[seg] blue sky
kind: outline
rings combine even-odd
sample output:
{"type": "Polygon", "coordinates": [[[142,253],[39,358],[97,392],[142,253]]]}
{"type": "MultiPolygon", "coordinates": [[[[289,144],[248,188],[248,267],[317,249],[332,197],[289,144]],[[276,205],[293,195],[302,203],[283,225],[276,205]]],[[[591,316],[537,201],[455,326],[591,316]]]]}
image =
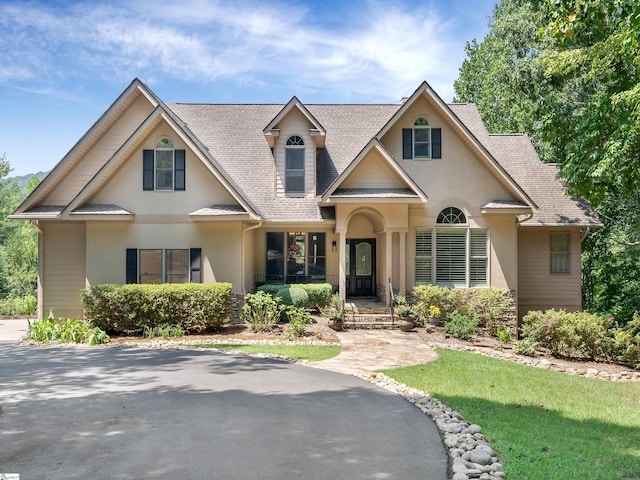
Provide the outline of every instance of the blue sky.
{"type": "Polygon", "coordinates": [[[285,103],[295,94],[303,103],[394,103],[411,94],[424,79],[447,101],[451,101],[466,41],[483,38],[488,31],[488,19],[497,0],[409,0],[297,1],[287,0],[259,1],[153,0],[72,1],[0,1],[0,155],[6,154],[16,176],[51,169],[89,128],[136,76],[166,102],[236,103],[285,103]]]}

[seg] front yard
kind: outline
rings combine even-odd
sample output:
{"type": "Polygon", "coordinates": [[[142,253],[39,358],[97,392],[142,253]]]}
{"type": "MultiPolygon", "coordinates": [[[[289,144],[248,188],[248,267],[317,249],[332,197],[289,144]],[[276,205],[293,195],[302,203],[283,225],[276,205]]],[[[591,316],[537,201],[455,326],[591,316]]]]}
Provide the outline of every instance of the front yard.
{"type": "Polygon", "coordinates": [[[444,402],[461,413],[467,421],[481,425],[486,436],[504,464],[508,478],[522,480],[567,480],[571,479],[610,480],[635,480],[640,478],[640,382],[610,382],[573,376],[516,364],[479,355],[451,350],[438,349],[439,360],[426,364],[385,371],[387,375],[410,386],[424,391],[444,402]]]}

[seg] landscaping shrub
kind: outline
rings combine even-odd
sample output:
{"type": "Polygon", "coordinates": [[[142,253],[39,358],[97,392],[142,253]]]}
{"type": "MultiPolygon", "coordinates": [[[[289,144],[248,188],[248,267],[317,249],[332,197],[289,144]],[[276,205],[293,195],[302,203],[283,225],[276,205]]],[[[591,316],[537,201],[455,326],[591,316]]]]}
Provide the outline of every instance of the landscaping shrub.
{"type": "Polygon", "coordinates": [[[540,344],[531,337],[527,337],[512,343],[513,352],[519,355],[523,355],[531,357],[535,356],[538,348],[540,344]]]}
{"type": "Polygon", "coordinates": [[[165,325],[178,325],[186,332],[195,332],[220,329],[227,315],[231,294],[231,283],[219,283],[197,284],[186,284],[149,284],[143,285],[135,284],[119,285],[111,284],[97,285],[82,291],[82,300],[85,311],[85,319],[109,333],[141,333],[145,327],[152,328],[165,325]]]}
{"type": "Polygon", "coordinates": [[[423,285],[415,288],[414,293],[418,301],[412,309],[418,318],[418,323],[427,325],[432,307],[440,308],[442,318],[449,318],[455,312],[468,317],[477,319],[480,327],[486,328],[491,335],[496,335],[499,328],[503,326],[505,316],[512,304],[508,290],[493,287],[482,289],[452,289],[431,285],[423,285]]]}
{"type": "Polygon", "coordinates": [[[37,304],[37,300],[35,296],[31,295],[27,295],[24,297],[16,297],[0,300],[0,316],[28,316],[36,314],[37,304]]]}
{"type": "Polygon", "coordinates": [[[275,298],[271,295],[263,291],[259,291],[254,294],[248,294],[245,298],[245,303],[243,306],[243,320],[251,327],[253,331],[266,331],[272,328],[279,320],[282,312],[286,307],[278,303],[278,297],[275,298]]]}
{"type": "Polygon", "coordinates": [[[47,343],[51,342],[70,343],[85,343],[93,345],[110,342],[110,337],[101,329],[97,327],[91,327],[88,322],[76,319],[64,318],[54,319],[53,315],[51,312],[47,318],[33,322],[29,321],[27,329],[27,337],[32,340],[47,343]]]}
{"type": "Polygon", "coordinates": [[[445,323],[445,328],[447,332],[456,338],[463,340],[470,340],[478,331],[478,320],[474,317],[470,318],[457,312],[454,312],[445,323]]]}
{"type": "Polygon", "coordinates": [[[306,327],[312,323],[311,315],[303,308],[289,306],[286,311],[286,315],[289,321],[289,325],[285,328],[284,333],[286,338],[291,341],[302,336],[306,335],[306,327]]]}
{"type": "Polygon", "coordinates": [[[332,287],[330,283],[314,284],[311,283],[307,284],[276,285],[266,284],[258,287],[258,291],[263,291],[270,294],[275,297],[283,288],[299,288],[305,290],[308,296],[308,307],[320,310],[324,307],[330,304],[332,295],[332,287]]]}
{"type": "Polygon", "coordinates": [[[560,356],[598,360],[609,360],[612,356],[613,339],[609,330],[611,326],[611,318],[585,312],[569,313],[563,310],[550,309],[544,312],[538,311],[529,312],[523,317],[521,327],[521,338],[530,338],[549,351],[553,356],[560,356]]]}
{"type": "Polygon", "coordinates": [[[282,288],[276,293],[276,298],[280,298],[280,303],[286,306],[293,306],[301,308],[307,308],[309,305],[309,297],[306,291],[300,288],[292,286],[288,287],[282,288]]]}
{"type": "Polygon", "coordinates": [[[635,313],[632,320],[627,323],[625,327],[613,329],[613,356],[616,361],[623,363],[640,370],[640,315],[635,313]]]}

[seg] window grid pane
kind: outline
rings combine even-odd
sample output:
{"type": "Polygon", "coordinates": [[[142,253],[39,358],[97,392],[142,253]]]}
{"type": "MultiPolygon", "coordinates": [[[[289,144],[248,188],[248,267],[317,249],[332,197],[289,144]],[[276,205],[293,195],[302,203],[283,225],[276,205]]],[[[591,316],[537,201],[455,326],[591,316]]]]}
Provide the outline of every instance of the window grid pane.
{"type": "Polygon", "coordinates": [[[174,168],[174,154],[173,150],[156,150],[155,155],[156,185],[156,190],[173,190],[174,168]]]}
{"type": "Polygon", "coordinates": [[[415,285],[432,284],[432,230],[418,230],[414,233],[416,238],[415,245],[415,285]]]}
{"type": "Polygon", "coordinates": [[[550,274],[570,274],[570,232],[552,232],[550,235],[550,274]]]}
{"type": "Polygon", "coordinates": [[[470,232],[470,285],[472,287],[488,286],[488,236],[486,230],[472,229],[470,232]]]}
{"type": "Polygon", "coordinates": [[[139,251],[140,273],[140,283],[145,284],[151,283],[156,284],[162,283],[163,279],[162,268],[162,249],[142,249],[139,251]]]}
{"type": "Polygon", "coordinates": [[[189,281],[189,249],[167,249],[165,252],[165,259],[166,283],[185,283],[189,281]]]}

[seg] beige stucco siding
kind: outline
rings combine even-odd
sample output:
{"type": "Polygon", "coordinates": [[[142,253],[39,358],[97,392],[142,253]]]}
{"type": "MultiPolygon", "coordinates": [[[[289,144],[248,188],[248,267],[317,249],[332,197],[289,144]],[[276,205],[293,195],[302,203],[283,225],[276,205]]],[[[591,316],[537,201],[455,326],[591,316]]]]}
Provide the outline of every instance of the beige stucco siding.
{"type": "Polygon", "coordinates": [[[581,309],[581,274],[580,255],[581,249],[579,228],[564,228],[524,227],[519,227],[518,236],[518,254],[519,316],[525,315],[529,310],[547,309],[552,306],[573,311],[581,309]],[[570,274],[550,274],[550,235],[551,231],[565,231],[571,233],[570,256],[570,274]]]}
{"type": "MultiPolygon", "coordinates": [[[[296,135],[303,139],[305,147],[305,196],[315,196],[316,175],[315,158],[316,147],[315,142],[311,137],[309,131],[313,126],[305,116],[295,107],[281,120],[277,126],[280,131],[280,134],[276,141],[274,149],[274,158],[276,166],[276,185],[274,186],[277,196],[285,196],[285,149],[287,140],[292,136],[296,135]]],[[[303,194],[288,194],[294,196],[303,194]]]]}
{"type": "Polygon", "coordinates": [[[470,146],[462,140],[460,133],[452,129],[439,112],[421,98],[414,103],[403,116],[382,138],[382,142],[399,164],[423,190],[429,198],[429,207],[434,210],[458,203],[463,199],[466,206],[471,209],[474,215],[480,214],[479,207],[494,199],[514,199],[513,195],[507,189],[497,175],[493,174],[470,146]],[[420,117],[426,118],[432,128],[441,128],[442,138],[442,158],[413,160],[402,159],[402,128],[412,128],[414,121],[420,117]]]}
{"type": "Polygon", "coordinates": [[[126,141],[151,112],[153,108],[149,102],[144,96],[140,96],[85,155],[71,172],[63,178],[59,186],[44,200],[42,204],[55,205],[67,205],[96,174],[99,170],[126,141]]]}
{"type": "Polygon", "coordinates": [[[406,188],[407,184],[389,165],[380,155],[378,151],[373,150],[363,159],[341,184],[340,188],[406,188]]]}
{"type": "Polygon", "coordinates": [[[160,223],[88,222],[87,227],[87,282],[91,285],[102,283],[124,283],[126,279],[126,248],[149,249],[177,249],[202,248],[201,266],[203,283],[220,281],[232,283],[234,291],[240,291],[242,278],[241,271],[241,238],[242,226],[240,222],[178,223],[164,224],[160,223]]]}
{"type": "Polygon", "coordinates": [[[194,153],[173,131],[170,127],[164,124],[154,130],[139,149],[135,151],[103,188],[90,202],[100,204],[116,204],[136,214],[137,218],[147,215],[185,215],[201,208],[216,204],[238,204],[229,192],[194,153]],[[159,140],[164,137],[169,138],[173,141],[175,149],[182,149],[186,150],[185,167],[185,191],[143,191],[142,187],[143,165],[143,149],[153,149],[159,140]]]}
{"type": "Polygon", "coordinates": [[[56,317],[83,318],[80,294],[81,289],[85,288],[85,223],[79,223],[41,222],[43,248],[42,252],[44,256],[39,259],[43,264],[43,276],[40,280],[43,290],[43,304],[39,306],[39,316],[47,315],[51,309],[56,317]]]}

